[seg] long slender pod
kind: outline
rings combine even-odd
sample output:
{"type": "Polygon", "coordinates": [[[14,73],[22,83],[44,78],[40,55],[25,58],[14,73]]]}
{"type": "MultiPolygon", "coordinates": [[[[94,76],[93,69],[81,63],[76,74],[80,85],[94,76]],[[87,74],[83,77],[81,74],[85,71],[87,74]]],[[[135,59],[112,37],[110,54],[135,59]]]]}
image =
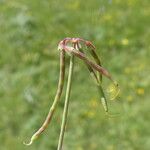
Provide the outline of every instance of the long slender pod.
{"type": "Polygon", "coordinates": [[[58,145],[58,146],[57,150],[62,150],[62,148],[64,136],[65,131],[66,127],[67,120],[68,110],[69,104],[70,94],[71,88],[72,78],[74,63],[74,56],[72,55],[70,59],[70,62],[69,71],[67,85],[65,100],[65,102],[63,114],[61,129],[60,134],[58,145]]]}
{"type": "MultiPolygon", "coordinates": [[[[89,45],[88,43],[90,42],[86,42],[87,47],[89,50],[96,63],[100,66],[102,66],[101,61],[95,50],[95,47],[91,46],[91,44],[89,45]]],[[[99,82],[102,82],[102,74],[100,73],[98,73],[98,78],[99,82]]]]}
{"type": "MultiPolygon", "coordinates": [[[[96,80],[96,85],[100,94],[101,98],[100,99],[102,104],[105,111],[106,112],[108,112],[108,109],[107,100],[102,87],[101,83],[102,79],[102,76],[99,72],[98,76],[98,78],[96,74],[90,65],[86,64],[89,71],[90,71],[90,75],[92,76],[92,79],[93,77],[95,82],[96,80]]],[[[95,62],[99,64],[97,65],[101,65],[100,59],[99,59],[97,54],[96,54],[95,50],[92,50],[92,53],[91,53],[94,58],[95,58],[95,62]]],[[[78,47],[78,49],[83,53],[84,53],[83,49],[78,47]]]]}
{"type": "Polygon", "coordinates": [[[26,145],[31,145],[35,139],[37,139],[42,132],[47,128],[51,120],[57,105],[62,93],[64,83],[65,69],[65,53],[64,51],[60,51],[60,73],[59,78],[58,87],[54,101],[51,107],[45,120],[41,127],[35,132],[31,138],[30,142],[28,143],[23,143],[26,145]]]}
{"type": "MultiPolygon", "coordinates": [[[[98,80],[97,87],[101,97],[100,99],[103,107],[106,113],[107,111],[108,113],[108,107],[107,100],[105,94],[103,90],[102,83],[102,74],[98,73],[98,80]]],[[[94,47],[91,47],[91,46],[87,44],[87,48],[91,51],[90,52],[94,59],[96,63],[100,66],[102,66],[100,59],[97,54],[94,47]]]]}
{"type": "MultiPolygon", "coordinates": [[[[91,76],[96,83],[97,84],[98,83],[98,79],[96,74],[94,70],[93,69],[89,64],[85,63],[85,64],[87,67],[89,71],[91,76]]],[[[77,42],[76,49],[78,50],[84,54],[84,50],[80,47],[78,43],[77,42]]]]}
{"type": "MultiPolygon", "coordinates": [[[[98,81],[99,81],[97,84],[98,90],[100,94],[101,98],[101,102],[106,113],[109,117],[112,117],[117,115],[112,115],[108,113],[108,108],[107,99],[104,92],[102,85],[102,74],[99,73],[98,77],[98,81]]],[[[92,43],[87,41],[86,44],[86,45],[89,50],[95,61],[98,65],[102,66],[101,61],[97,54],[95,50],[95,48],[92,43]]],[[[118,90],[115,94],[111,99],[113,99],[118,95],[119,91],[119,88],[118,90]]],[[[115,81],[113,85],[118,88],[118,85],[115,81]]]]}
{"type": "Polygon", "coordinates": [[[111,76],[107,70],[100,66],[89,60],[85,55],[85,54],[79,51],[78,51],[71,47],[67,46],[66,45],[63,49],[67,52],[68,52],[74,55],[75,56],[76,56],[84,61],[93,68],[99,72],[103,75],[105,76],[109,79],[114,82],[111,76]]]}

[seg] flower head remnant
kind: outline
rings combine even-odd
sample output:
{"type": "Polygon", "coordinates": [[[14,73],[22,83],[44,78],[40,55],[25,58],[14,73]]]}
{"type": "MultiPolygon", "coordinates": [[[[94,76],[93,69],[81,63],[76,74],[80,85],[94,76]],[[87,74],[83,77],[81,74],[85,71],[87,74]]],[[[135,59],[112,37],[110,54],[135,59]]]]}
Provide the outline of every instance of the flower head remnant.
{"type": "Polygon", "coordinates": [[[65,54],[67,53],[70,57],[70,61],[68,77],[65,100],[64,109],[60,134],[57,150],[62,150],[63,141],[65,130],[67,119],[68,110],[71,87],[73,70],[74,64],[74,57],[77,57],[84,62],[91,75],[95,82],[99,92],[101,102],[106,113],[108,113],[107,99],[105,95],[105,93],[102,86],[102,76],[104,76],[110,80],[112,84],[111,85],[106,92],[110,94],[111,96],[110,100],[111,99],[115,99],[119,92],[119,90],[117,82],[113,80],[113,79],[110,73],[104,68],[103,68],[100,60],[95,50],[95,46],[89,41],[79,38],[66,38],[60,42],[58,46],[58,49],[60,53],[60,70],[59,81],[57,90],[55,98],[53,103],[46,118],[46,119],[40,128],[33,135],[29,143],[24,143],[27,145],[31,145],[35,139],[37,139],[45,130],[48,126],[51,121],[53,115],[57,105],[60,99],[63,89],[65,74],[65,54]],[[85,50],[89,51],[95,62],[91,61],[86,55],[86,54],[85,50]],[[82,44],[83,45],[87,48],[83,49],[82,44]]]}

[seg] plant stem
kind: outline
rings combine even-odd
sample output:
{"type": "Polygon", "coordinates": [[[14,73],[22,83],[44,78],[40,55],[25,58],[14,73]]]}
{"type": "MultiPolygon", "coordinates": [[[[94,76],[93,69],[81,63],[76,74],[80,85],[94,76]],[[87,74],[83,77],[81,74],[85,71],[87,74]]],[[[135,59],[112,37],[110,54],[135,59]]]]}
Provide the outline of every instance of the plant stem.
{"type": "MultiPolygon", "coordinates": [[[[107,111],[108,113],[108,107],[107,102],[104,91],[103,90],[101,83],[102,83],[102,74],[99,73],[99,71],[97,76],[95,72],[93,69],[89,64],[85,63],[89,71],[91,76],[94,80],[95,82],[96,80],[96,84],[101,97],[101,102],[106,113],[107,111]]],[[[94,49],[90,49],[90,51],[96,63],[100,66],[101,66],[101,62],[99,58],[94,49]]],[[[79,49],[84,55],[84,51],[80,48],[79,49]]]]}
{"type": "Polygon", "coordinates": [[[59,81],[57,90],[55,98],[53,103],[45,120],[41,127],[33,134],[29,143],[26,143],[24,142],[25,145],[31,145],[33,142],[35,140],[41,135],[48,126],[53,116],[55,110],[60,99],[62,92],[64,83],[65,69],[65,53],[66,52],[62,51],[60,53],[60,70],[59,81]]]}
{"type": "Polygon", "coordinates": [[[64,137],[65,130],[66,128],[67,118],[68,112],[69,102],[71,87],[72,76],[74,63],[74,56],[72,55],[70,59],[69,71],[67,85],[66,91],[65,102],[63,114],[61,129],[59,139],[58,146],[57,150],[62,150],[63,141],[64,137]]]}
{"type": "Polygon", "coordinates": [[[97,85],[98,89],[98,90],[100,94],[101,98],[101,102],[106,113],[108,112],[108,107],[106,98],[102,87],[100,83],[97,85]]]}

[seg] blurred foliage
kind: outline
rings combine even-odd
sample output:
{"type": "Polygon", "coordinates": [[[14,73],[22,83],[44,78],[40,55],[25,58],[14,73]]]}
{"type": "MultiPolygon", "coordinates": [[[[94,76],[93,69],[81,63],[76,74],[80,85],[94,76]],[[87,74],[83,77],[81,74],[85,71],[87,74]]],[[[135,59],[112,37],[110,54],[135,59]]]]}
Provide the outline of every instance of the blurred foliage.
{"type": "Polygon", "coordinates": [[[64,144],[64,150],[138,150],[149,150],[150,146],[149,129],[150,123],[149,106],[150,72],[149,68],[150,58],[150,48],[149,44],[150,30],[150,5],[149,0],[88,0],[84,1],[78,0],[28,0],[0,0],[0,112],[1,116],[0,127],[0,150],[55,150],[56,148],[59,135],[64,99],[64,94],[52,122],[46,132],[30,147],[26,147],[22,143],[30,138],[33,132],[39,128],[46,115],[53,100],[57,86],[58,75],[59,71],[59,54],[57,50],[57,45],[59,41],[65,37],[81,37],[93,41],[97,48],[99,55],[102,55],[103,64],[113,75],[119,83],[121,90],[120,97],[115,101],[109,101],[109,107],[112,114],[119,113],[120,115],[114,118],[109,118],[105,114],[102,107],[95,87],[84,65],[76,60],[76,64],[74,75],[74,81],[71,96],[70,111],[67,129],[64,144]]]}

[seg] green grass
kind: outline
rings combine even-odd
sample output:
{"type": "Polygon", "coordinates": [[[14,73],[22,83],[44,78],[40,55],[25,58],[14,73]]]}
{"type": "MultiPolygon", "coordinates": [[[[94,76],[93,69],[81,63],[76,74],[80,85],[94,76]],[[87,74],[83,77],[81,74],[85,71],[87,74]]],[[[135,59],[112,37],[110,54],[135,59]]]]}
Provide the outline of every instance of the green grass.
{"type": "Polygon", "coordinates": [[[78,0],[44,0],[40,1],[34,0],[0,0],[0,112],[1,116],[0,127],[0,150],[56,150],[59,134],[64,101],[64,94],[62,98],[59,106],[51,124],[44,134],[30,147],[26,147],[22,143],[30,138],[33,132],[39,128],[47,113],[53,101],[57,85],[59,69],[59,54],[57,50],[57,45],[59,41],[66,37],[81,37],[90,40],[96,45],[98,54],[101,55],[104,65],[113,75],[119,83],[121,90],[119,98],[115,101],[109,101],[109,107],[112,114],[119,113],[120,116],[113,118],[108,118],[105,114],[101,105],[95,85],[93,83],[85,66],[76,59],[75,71],[73,81],[73,86],[71,94],[70,110],[68,124],[64,142],[64,150],[149,150],[150,146],[149,130],[150,122],[149,107],[150,103],[149,99],[150,79],[149,63],[150,53],[149,39],[150,35],[150,8],[149,0],[128,0],[124,1],[118,0],[88,0],[84,1],[78,0]]]}

